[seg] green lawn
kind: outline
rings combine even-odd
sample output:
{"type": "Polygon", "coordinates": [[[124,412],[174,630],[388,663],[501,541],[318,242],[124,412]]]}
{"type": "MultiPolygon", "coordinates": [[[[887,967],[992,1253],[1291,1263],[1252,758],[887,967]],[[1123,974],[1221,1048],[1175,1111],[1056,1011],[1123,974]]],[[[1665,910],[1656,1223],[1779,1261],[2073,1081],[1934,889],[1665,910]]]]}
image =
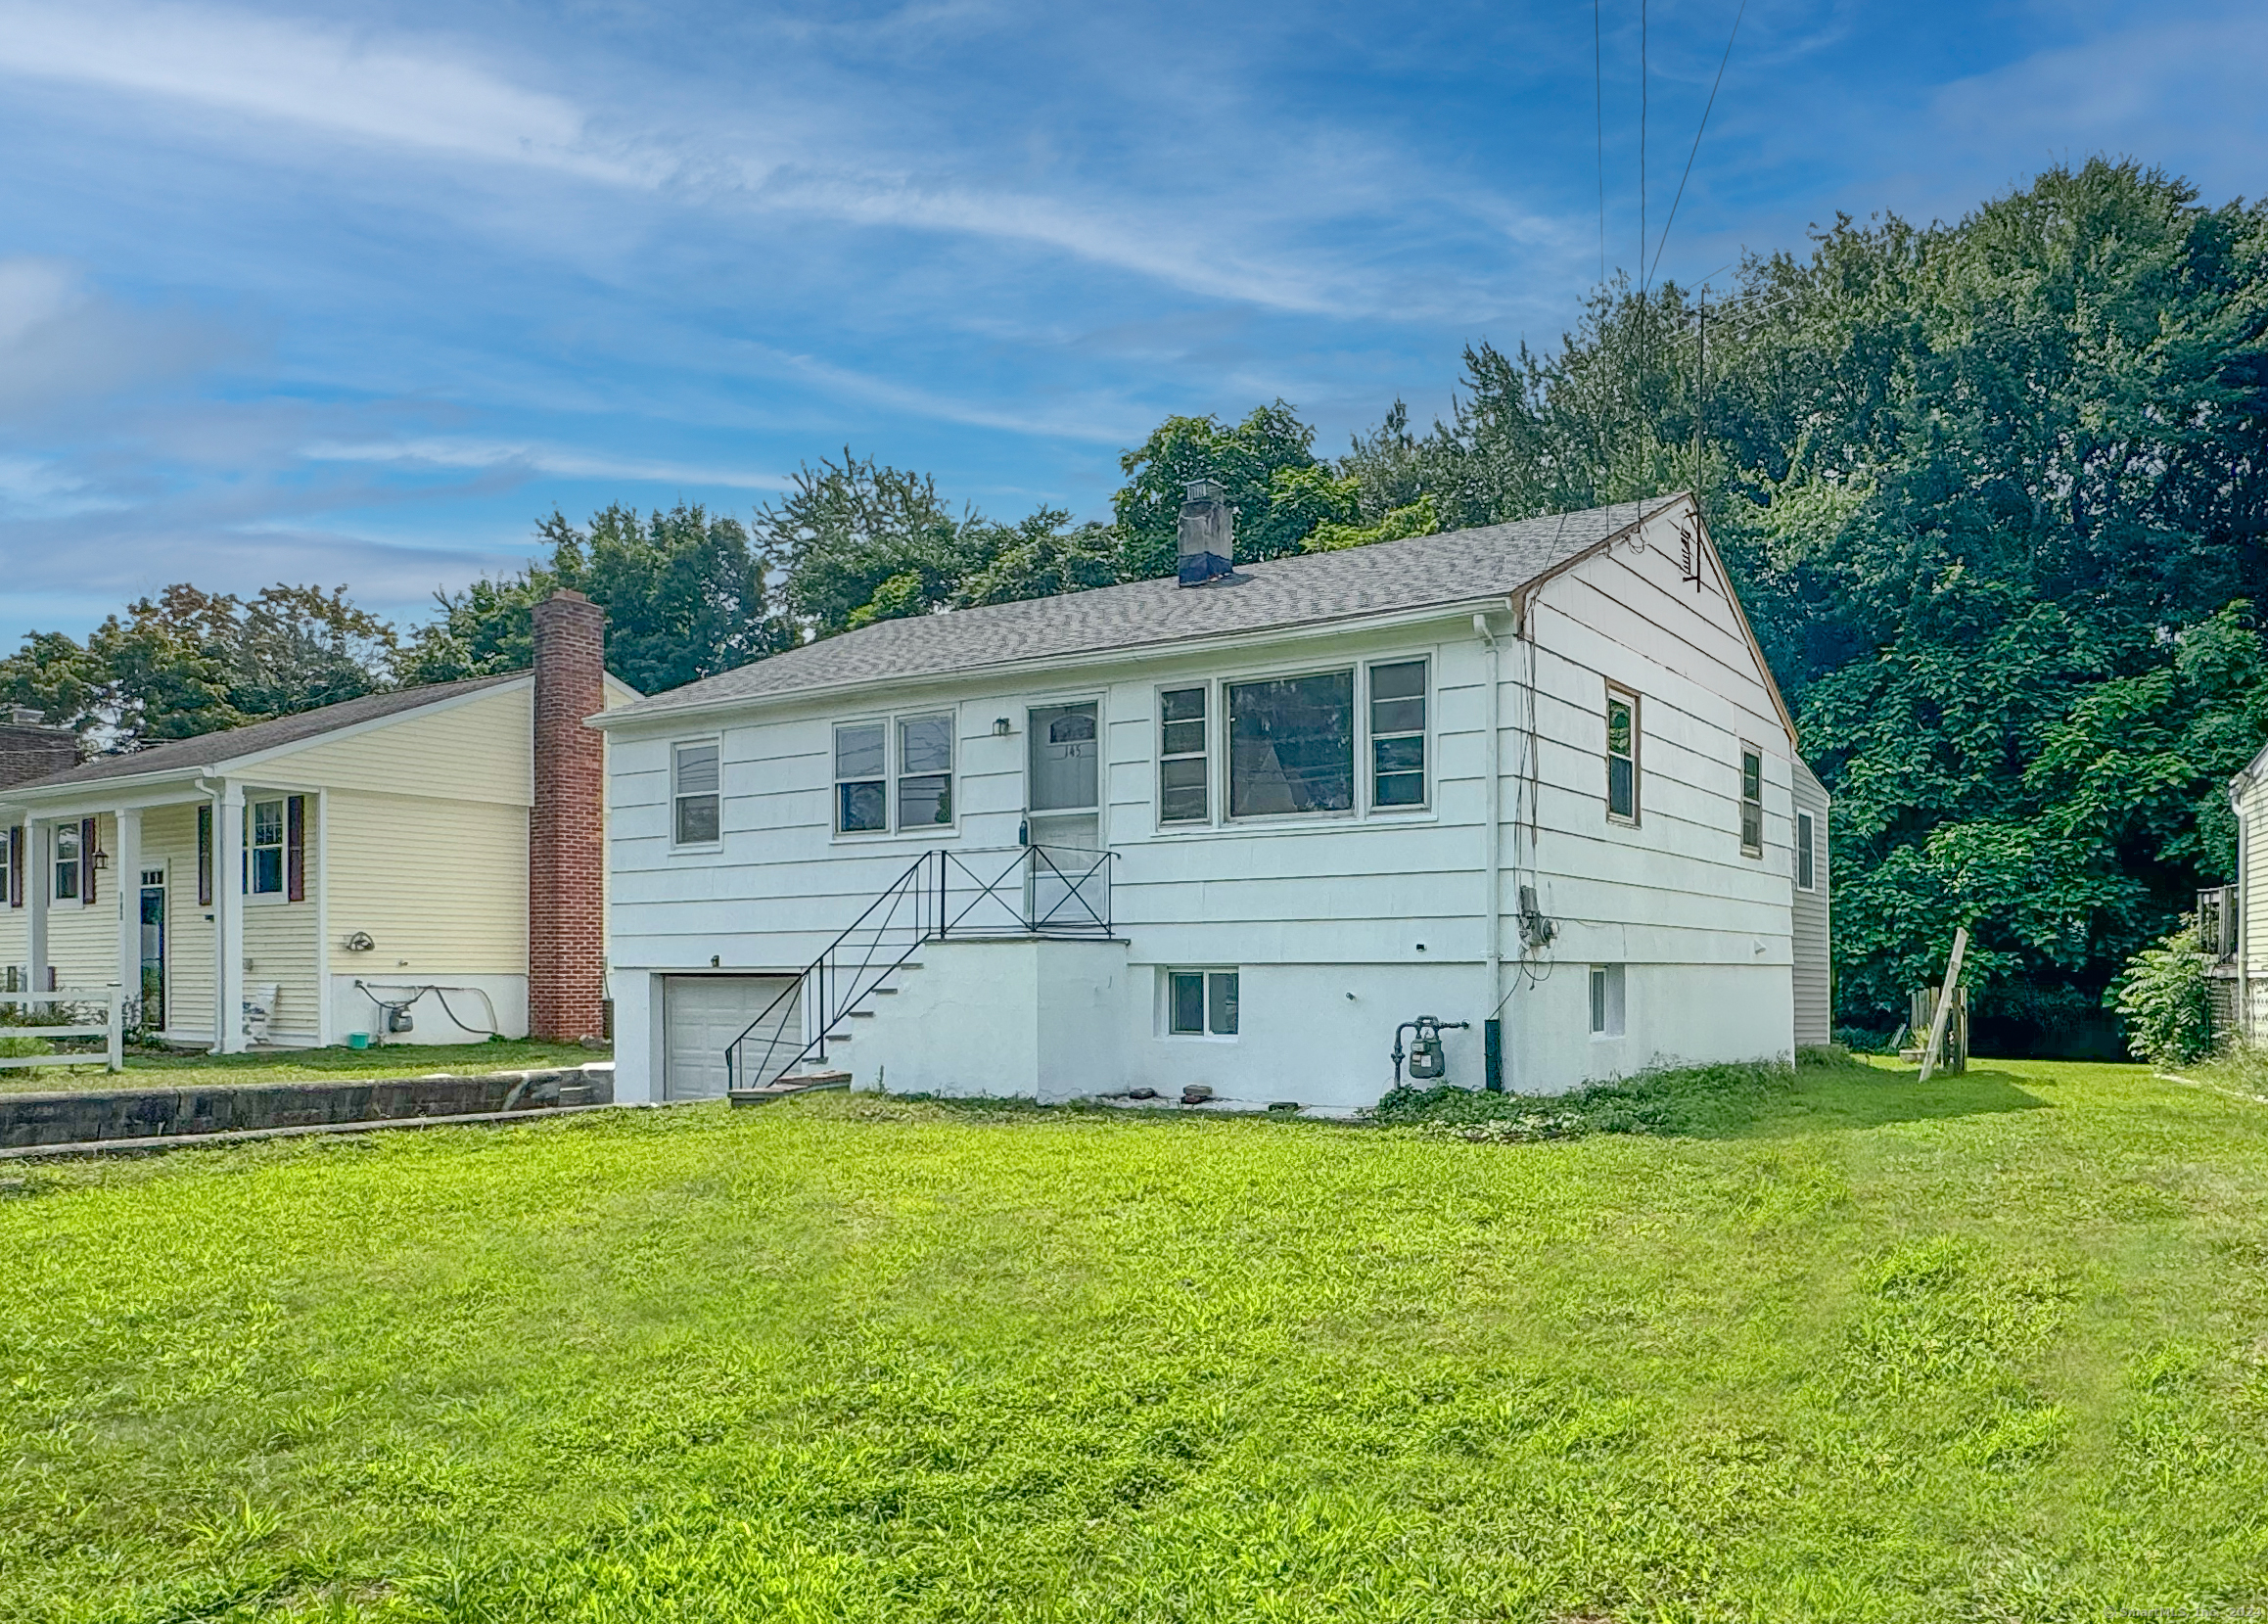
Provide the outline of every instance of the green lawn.
{"type": "Polygon", "coordinates": [[[650,1620],[2098,1620],[2154,1607],[2232,1617],[2268,1602],[2268,1105],[2122,1067],[1988,1062],[1921,1090],[1908,1074],[1841,1067],[1653,1115],[1654,1133],[1517,1143],[1263,1119],[965,1109],[850,1096],[190,1151],[141,1163],[23,1166],[0,1197],[0,1617],[14,1621],[250,1619],[650,1620]]]}
{"type": "MultiPolygon", "coordinates": [[[[448,1045],[397,1045],[355,1050],[344,1046],[217,1056],[200,1051],[129,1050],[121,1074],[105,1071],[99,1054],[93,1064],[0,1070],[0,1092],[150,1088],[189,1088],[274,1082],[400,1078],[440,1072],[471,1073],[579,1065],[609,1058],[609,1054],[571,1044],[520,1041],[448,1045]]],[[[0,1028],[0,1037],[37,1038],[38,1028],[0,1028]]]]}

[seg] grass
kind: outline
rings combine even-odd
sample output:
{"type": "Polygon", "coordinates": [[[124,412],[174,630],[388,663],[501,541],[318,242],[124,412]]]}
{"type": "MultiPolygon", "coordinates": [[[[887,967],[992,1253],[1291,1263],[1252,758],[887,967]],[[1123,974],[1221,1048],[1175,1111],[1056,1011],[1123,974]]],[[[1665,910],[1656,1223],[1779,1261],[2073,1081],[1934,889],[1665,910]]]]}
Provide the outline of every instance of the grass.
{"type": "MultiPolygon", "coordinates": [[[[473,1073],[579,1065],[609,1057],[579,1045],[524,1041],[494,1041],[476,1044],[418,1045],[400,1044],[357,1050],[342,1046],[225,1055],[187,1050],[128,1049],[121,1074],[105,1072],[99,1052],[94,1063],[0,1070],[0,1092],[152,1088],[192,1088],[278,1082],[396,1078],[440,1072],[473,1073]]],[[[0,1044],[17,1038],[37,1041],[37,1027],[0,1029],[0,1044]]]]}
{"type": "Polygon", "coordinates": [[[713,1107],[177,1153],[138,1164],[40,1164],[0,1207],[0,1616],[13,1620],[2079,1620],[2157,1607],[2243,1616],[2268,1586],[2268,1106],[2126,1067],[1989,1062],[1931,1084],[1857,1064],[1643,1084],[1624,1128],[1530,1143],[1468,1142],[1437,1121],[1387,1131],[1274,1120],[972,1108],[832,1094],[738,1113],[713,1107]]]}

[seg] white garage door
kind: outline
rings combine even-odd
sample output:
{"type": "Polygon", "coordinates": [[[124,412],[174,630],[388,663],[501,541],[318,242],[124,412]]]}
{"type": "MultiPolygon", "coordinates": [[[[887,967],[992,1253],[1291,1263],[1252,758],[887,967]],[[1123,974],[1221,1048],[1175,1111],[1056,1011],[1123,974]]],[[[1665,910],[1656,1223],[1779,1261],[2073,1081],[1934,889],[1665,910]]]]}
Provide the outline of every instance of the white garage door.
{"type": "MultiPolygon", "coordinates": [[[[665,979],[665,1098],[675,1100],[720,1097],[728,1089],[724,1050],[783,994],[798,985],[798,978],[775,976],[677,976],[665,979]]],[[[801,1039],[800,997],[792,993],[765,1019],[764,1034],[783,1029],[789,1039],[776,1053],[770,1070],[779,1071],[801,1039]]],[[[740,1063],[751,1068],[761,1063],[765,1045],[753,1037],[741,1049],[740,1063]]],[[[742,1078],[743,1085],[769,1080],[742,1078]]]]}

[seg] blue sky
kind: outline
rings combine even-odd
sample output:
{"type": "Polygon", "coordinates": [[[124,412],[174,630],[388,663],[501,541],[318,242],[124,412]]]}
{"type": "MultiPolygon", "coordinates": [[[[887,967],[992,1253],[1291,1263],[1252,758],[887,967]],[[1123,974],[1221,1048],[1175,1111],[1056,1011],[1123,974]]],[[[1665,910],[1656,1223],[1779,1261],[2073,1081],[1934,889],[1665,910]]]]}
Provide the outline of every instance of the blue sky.
{"type": "MultiPolygon", "coordinates": [[[[950,496],[1012,519],[1043,501],[1105,517],[1120,453],[1169,412],[1238,414],[1281,394],[1337,449],[1402,395],[1421,420],[1446,407],[1468,340],[1551,342],[1600,272],[1593,6],[1532,3],[1266,7],[928,0],[903,5],[223,5],[0,0],[0,649],[33,626],[82,632],[127,598],[176,580],[242,591],[275,580],[349,585],[366,604],[414,618],[435,590],[524,560],[539,514],[689,498],[746,515],[801,462],[851,447],[936,474],[950,496]]],[[[2268,9],[2245,4],[1750,2],[1661,270],[1691,281],[1750,251],[1792,249],[1835,210],[1951,217],[2056,160],[2128,154],[2187,175],[2214,202],[2260,189],[2268,9]]],[[[1659,231],[1739,0],[1648,0],[1647,213],[1659,231]]],[[[1640,11],[1636,0],[1600,0],[1608,269],[1639,255],[1640,11]]]]}

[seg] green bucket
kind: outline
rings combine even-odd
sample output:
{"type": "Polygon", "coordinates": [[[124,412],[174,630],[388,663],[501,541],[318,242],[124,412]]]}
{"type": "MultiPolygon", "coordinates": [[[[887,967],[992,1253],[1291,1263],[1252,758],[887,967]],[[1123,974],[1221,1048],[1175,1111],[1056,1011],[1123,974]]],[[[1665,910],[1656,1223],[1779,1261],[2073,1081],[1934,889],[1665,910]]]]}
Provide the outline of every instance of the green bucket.
{"type": "Polygon", "coordinates": [[[359,1050],[366,1049],[370,1046],[371,1035],[364,1032],[352,1032],[347,1035],[347,1046],[352,1049],[359,1050]]]}

